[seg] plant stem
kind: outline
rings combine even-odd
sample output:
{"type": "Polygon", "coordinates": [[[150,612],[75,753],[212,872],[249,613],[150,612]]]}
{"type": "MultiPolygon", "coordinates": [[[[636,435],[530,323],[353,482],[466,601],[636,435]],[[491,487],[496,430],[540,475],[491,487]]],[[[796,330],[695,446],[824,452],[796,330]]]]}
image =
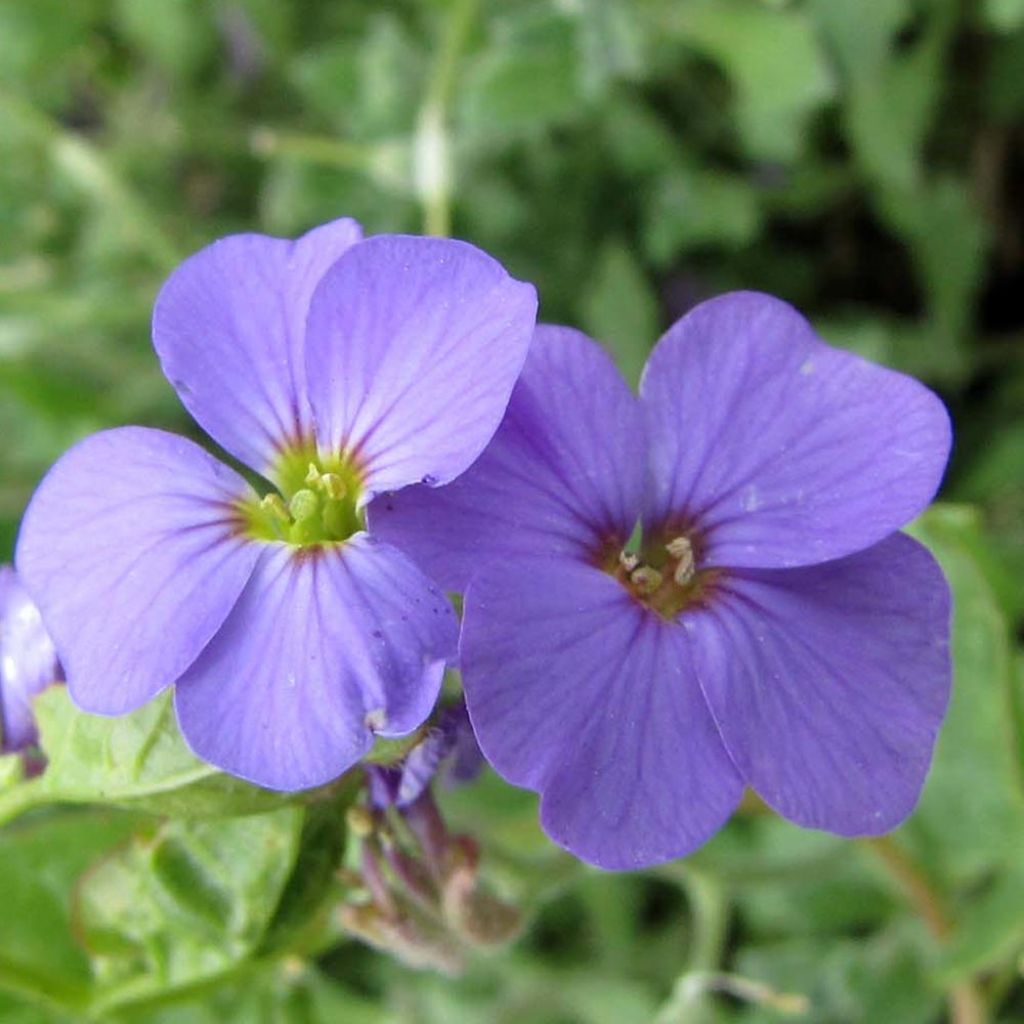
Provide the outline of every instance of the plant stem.
{"type": "Polygon", "coordinates": [[[451,5],[427,84],[424,102],[419,113],[415,142],[415,182],[424,213],[424,232],[428,234],[445,237],[451,233],[451,200],[453,181],[450,137],[447,123],[459,60],[476,12],[477,0],[452,0],[451,5]]]}
{"type": "MultiPolygon", "coordinates": [[[[933,937],[941,943],[948,939],[953,929],[951,921],[939,895],[921,869],[905,851],[887,836],[860,839],[860,845],[871,852],[902,891],[933,937]]],[[[989,1018],[984,999],[977,985],[968,978],[953,986],[949,991],[950,1012],[952,1024],[984,1024],[989,1018]]]]}

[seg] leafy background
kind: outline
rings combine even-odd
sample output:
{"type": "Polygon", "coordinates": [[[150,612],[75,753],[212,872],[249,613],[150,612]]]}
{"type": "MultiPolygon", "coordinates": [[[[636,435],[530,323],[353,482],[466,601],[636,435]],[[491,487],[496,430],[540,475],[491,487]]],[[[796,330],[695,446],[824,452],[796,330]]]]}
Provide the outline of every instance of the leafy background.
{"type": "Polygon", "coordinates": [[[0,551],[8,557],[25,501],[46,467],[71,441],[100,427],[131,422],[191,430],[148,345],[148,316],[157,286],[179,259],[218,236],[242,229],[289,235],[346,213],[373,231],[432,231],[471,239],[541,288],[543,318],[578,325],[604,340],[633,379],[659,331],[700,298],[737,286],[770,290],[802,307],[828,340],[922,377],[943,395],[957,424],[956,450],[940,503],[914,527],[943,563],[956,591],[956,692],[927,790],[913,819],[886,841],[853,843],[800,830],[752,808],[693,858],[638,875],[606,875],[577,866],[538,833],[533,799],[490,778],[441,798],[446,817],[481,840],[489,883],[524,912],[523,936],[500,952],[469,951],[459,978],[410,968],[353,940],[339,924],[345,788],[289,803],[232,783],[188,759],[160,703],[115,724],[74,714],[59,690],[39,702],[50,769],[27,783],[12,759],[4,760],[0,844],[0,1019],[17,1024],[93,1019],[156,1022],[365,1022],[597,1024],[643,1021],[1011,1022],[1024,1019],[1024,673],[1020,647],[1024,586],[1024,0],[345,0],[0,0],[0,551]]]}

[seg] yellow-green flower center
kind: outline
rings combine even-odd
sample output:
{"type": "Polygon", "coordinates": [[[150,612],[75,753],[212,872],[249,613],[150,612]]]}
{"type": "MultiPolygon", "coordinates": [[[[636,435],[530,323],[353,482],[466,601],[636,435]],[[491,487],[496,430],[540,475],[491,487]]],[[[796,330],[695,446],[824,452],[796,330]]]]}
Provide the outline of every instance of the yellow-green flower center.
{"type": "Polygon", "coordinates": [[[362,490],[362,475],[354,463],[346,458],[321,456],[311,447],[306,446],[284,453],[269,474],[279,487],[257,501],[242,501],[239,508],[245,532],[251,537],[262,540],[282,541],[300,546],[311,546],[340,543],[365,527],[365,518],[359,503],[362,490]]]}

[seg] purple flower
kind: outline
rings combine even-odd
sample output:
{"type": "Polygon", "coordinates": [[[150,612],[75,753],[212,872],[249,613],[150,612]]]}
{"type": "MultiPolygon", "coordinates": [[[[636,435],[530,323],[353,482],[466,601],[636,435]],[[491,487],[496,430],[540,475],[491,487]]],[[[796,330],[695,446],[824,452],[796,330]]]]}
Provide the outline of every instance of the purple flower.
{"type": "Polygon", "coordinates": [[[950,445],[949,419],[939,399],[916,381],[826,346],[792,307],[766,296],[739,292],[702,304],[668,330],[649,358],[637,401],[597,344],[569,329],[539,328],[504,422],[487,452],[457,483],[432,493],[417,487],[375,501],[369,518],[377,534],[403,546],[448,589],[466,588],[461,660],[468,708],[484,754],[507,780],[542,793],[541,820],[553,839],[584,859],[608,868],[633,868],[684,855],[709,838],[726,820],[749,784],[776,810],[798,824],[853,835],[885,832],[911,812],[922,785],[949,691],[949,595],[942,573],[924,547],[896,531],[927,505],[940,481],[950,445]],[[639,520],[642,540],[629,545],[639,520]]]}
{"type": "Polygon", "coordinates": [[[376,734],[393,738],[417,728],[431,710],[458,636],[448,601],[405,555],[365,531],[364,507],[375,493],[415,482],[447,484],[475,461],[499,423],[528,348],[537,305],[533,288],[511,279],[497,262],[464,242],[385,235],[362,241],[358,224],[340,219],[293,242],[256,235],[226,237],[188,259],[168,280],[156,301],[152,336],[165,373],[196,420],[223,448],[274,486],[262,498],[239,474],[185,438],[146,428],[114,429],[86,438],[62,457],[42,482],[25,516],[17,551],[18,569],[42,612],[64,665],[72,698],[86,711],[114,715],[133,710],[174,682],[177,717],[186,740],[199,758],[270,789],[292,790],[321,784],[339,775],[368,751],[376,734]]]}
{"type": "Polygon", "coordinates": [[[38,610],[24,589],[13,567],[0,564],[0,749],[4,753],[20,751],[34,743],[37,737],[32,701],[36,694],[62,678],[53,643],[43,624],[38,610]]]}

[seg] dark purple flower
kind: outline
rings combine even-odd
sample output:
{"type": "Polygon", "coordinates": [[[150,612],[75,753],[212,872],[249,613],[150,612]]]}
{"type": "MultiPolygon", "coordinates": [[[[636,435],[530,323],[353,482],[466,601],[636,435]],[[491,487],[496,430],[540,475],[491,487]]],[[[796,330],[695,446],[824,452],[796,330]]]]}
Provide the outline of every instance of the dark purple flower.
{"type": "Polygon", "coordinates": [[[637,401],[598,345],[570,329],[540,328],[505,419],[487,452],[458,482],[435,492],[416,487],[375,501],[369,517],[376,534],[402,546],[449,589],[466,588],[461,661],[468,707],[484,754],[507,780],[542,793],[542,823],[555,840],[584,859],[608,868],[634,868],[686,854],[711,836],[734,810],[746,784],[791,821],[848,835],[883,833],[915,806],[949,695],[949,595],[942,573],[923,546],[896,531],[926,506],[938,486],[949,451],[951,428],[941,401],[916,381],[825,345],[792,307],[766,296],[739,292],[701,304],[666,333],[648,361],[637,401]],[[638,547],[627,546],[638,520],[643,530],[638,547]]]}
{"type": "Polygon", "coordinates": [[[5,753],[20,751],[34,743],[37,737],[32,701],[36,694],[62,678],[53,643],[43,624],[38,610],[22,585],[13,567],[0,564],[0,750],[5,753]]]}
{"type": "Polygon", "coordinates": [[[25,516],[17,551],[17,565],[57,645],[73,699],[86,711],[118,715],[137,707],[174,682],[179,725],[195,754],[221,768],[266,787],[292,791],[336,778],[369,750],[375,734],[399,737],[421,724],[435,702],[446,661],[453,656],[458,628],[448,601],[405,555],[365,532],[363,508],[375,493],[415,482],[447,484],[475,461],[499,423],[530,343],[536,294],[478,249],[461,242],[397,235],[362,240],[357,223],[341,220],[318,228],[294,242],[257,235],[226,237],[188,259],[165,284],[155,305],[152,336],[164,370],[188,410],[215,441],[275,487],[262,499],[239,474],[185,438],[133,426],[87,437],[62,457],[40,485],[25,516]]]}

